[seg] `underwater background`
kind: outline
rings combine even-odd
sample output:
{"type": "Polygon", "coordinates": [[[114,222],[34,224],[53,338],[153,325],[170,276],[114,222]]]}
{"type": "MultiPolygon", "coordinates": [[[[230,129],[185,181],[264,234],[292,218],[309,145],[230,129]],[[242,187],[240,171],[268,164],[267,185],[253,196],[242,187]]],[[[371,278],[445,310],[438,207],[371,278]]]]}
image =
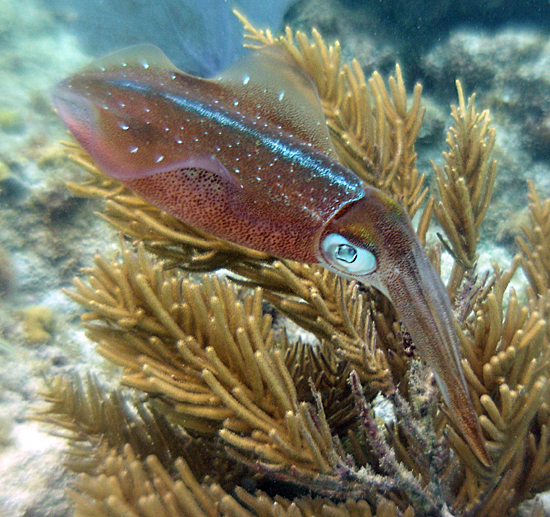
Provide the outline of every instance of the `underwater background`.
{"type": "MultiPolygon", "coordinates": [[[[417,81],[422,84],[426,115],[416,144],[418,170],[434,182],[431,160],[441,165],[447,129],[450,125],[449,105],[456,102],[455,80],[459,78],[467,96],[475,92],[477,107],[491,111],[491,121],[497,132],[494,155],[498,162],[498,177],[478,248],[478,273],[484,273],[495,260],[503,267],[509,265],[517,251],[515,240],[527,218],[527,180],[532,180],[541,198],[550,197],[550,3],[543,1],[512,2],[495,0],[481,4],[475,1],[386,1],[316,0],[259,2],[106,0],[0,0],[0,516],[70,516],[73,510],[63,494],[73,477],[62,467],[65,442],[47,431],[44,425],[27,418],[42,402],[39,393],[46,379],[58,373],[93,369],[114,380],[120,373],[94,352],[94,346],[86,337],[80,322],[81,309],[61,292],[83,268],[91,266],[93,253],[117,249],[117,232],[93,214],[102,209],[99,201],[73,197],[64,183],[84,177],[81,169],[69,160],[59,142],[69,137],[53,109],[50,94],[51,87],[95,58],[125,46],[146,42],[157,44],[180,69],[208,78],[224,69],[244,54],[241,24],[230,11],[235,6],[258,28],[270,28],[275,35],[286,25],[309,34],[316,27],[327,42],[340,41],[344,60],[357,59],[368,77],[376,69],[386,78],[399,62],[409,91],[417,81]]],[[[518,291],[525,280],[517,274],[518,291]]]]}

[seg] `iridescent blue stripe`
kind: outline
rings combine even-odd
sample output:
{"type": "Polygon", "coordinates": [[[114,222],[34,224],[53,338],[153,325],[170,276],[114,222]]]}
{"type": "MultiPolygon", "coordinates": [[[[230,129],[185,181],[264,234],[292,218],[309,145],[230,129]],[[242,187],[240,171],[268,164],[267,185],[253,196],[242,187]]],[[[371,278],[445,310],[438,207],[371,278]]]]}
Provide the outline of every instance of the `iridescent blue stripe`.
{"type": "Polygon", "coordinates": [[[195,113],[199,116],[228,128],[232,131],[243,134],[249,137],[260,141],[265,148],[276,156],[282,156],[297,165],[315,171],[316,175],[323,176],[329,180],[331,184],[336,184],[350,192],[357,193],[358,197],[362,197],[363,189],[360,181],[353,173],[337,163],[332,162],[327,155],[324,160],[311,153],[290,145],[283,140],[268,135],[243,122],[232,117],[227,113],[213,109],[211,105],[207,106],[203,103],[156,89],[149,86],[126,80],[107,80],[112,84],[123,89],[141,93],[150,96],[160,96],[172,102],[184,110],[195,113]]]}

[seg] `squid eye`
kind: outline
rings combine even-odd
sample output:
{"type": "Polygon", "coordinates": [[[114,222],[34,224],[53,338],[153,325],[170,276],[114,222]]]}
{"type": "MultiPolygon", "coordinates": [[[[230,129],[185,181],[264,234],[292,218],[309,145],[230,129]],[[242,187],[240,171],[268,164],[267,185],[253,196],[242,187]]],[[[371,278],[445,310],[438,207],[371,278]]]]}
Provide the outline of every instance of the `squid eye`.
{"type": "Polygon", "coordinates": [[[340,244],[336,249],[335,256],[338,260],[349,263],[353,263],[357,258],[358,254],[356,249],[354,247],[347,244],[340,244]]]}
{"type": "Polygon", "coordinates": [[[336,234],[329,234],[324,239],[321,245],[325,257],[331,266],[345,273],[352,274],[366,274],[370,273],[376,269],[376,259],[373,253],[366,249],[353,245],[343,236],[336,234]]]}

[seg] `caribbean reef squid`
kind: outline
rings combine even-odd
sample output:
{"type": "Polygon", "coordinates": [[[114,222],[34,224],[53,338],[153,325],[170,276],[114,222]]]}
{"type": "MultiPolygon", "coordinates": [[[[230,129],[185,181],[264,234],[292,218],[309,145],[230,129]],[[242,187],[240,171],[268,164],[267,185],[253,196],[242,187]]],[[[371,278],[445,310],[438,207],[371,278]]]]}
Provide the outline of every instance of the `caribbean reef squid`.
{"type": "Polygon", "coordinates": [[[355,174],[340,164],[332,148],[319,97],[310,77],[283,51],[269,45],[214,79],[197,78],[179,71],[156,46],[143,45],[112,54],[55,86],[54,102],[61,119],[104,173],[121,181],[140,196],[179,219],[215,236],[277,257],[321,265],[343,277],[374,286],[390,299],[421,355],[434,372],[451,418],[483,465],[491,463],[461,368],[458,337],[451,305],[445,289],[417,237],[407,214],[397,202],[375,188],[364,184],[355,174]]]}

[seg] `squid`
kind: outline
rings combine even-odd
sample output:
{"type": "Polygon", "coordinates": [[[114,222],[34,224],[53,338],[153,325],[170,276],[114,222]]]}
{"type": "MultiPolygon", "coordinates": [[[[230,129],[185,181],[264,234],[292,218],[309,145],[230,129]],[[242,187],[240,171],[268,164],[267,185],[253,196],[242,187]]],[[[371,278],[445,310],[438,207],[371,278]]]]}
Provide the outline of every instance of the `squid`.
{"type": "Polygon", "coordinates": [[[147,44],[113,53],[58,84],[53,91],[54,104],[63,122],[104,173],[118,180],[152,204],[187,223],[214,236],[285,259],[321,265],[343,277],[374,286],[389,299],[408,330],[421,357],[432,368],[452,420],[483,466],[492,465],[463,373],[454,316],[446,290],[426,254],[403,207],[379,190],[367,185],[340,163],[333,149],[318,94],[311,78],[283,51],[272,45],[262,48],[217,77],[209,79],[195,77],[178,70],[159,49],[147,44]]]}

